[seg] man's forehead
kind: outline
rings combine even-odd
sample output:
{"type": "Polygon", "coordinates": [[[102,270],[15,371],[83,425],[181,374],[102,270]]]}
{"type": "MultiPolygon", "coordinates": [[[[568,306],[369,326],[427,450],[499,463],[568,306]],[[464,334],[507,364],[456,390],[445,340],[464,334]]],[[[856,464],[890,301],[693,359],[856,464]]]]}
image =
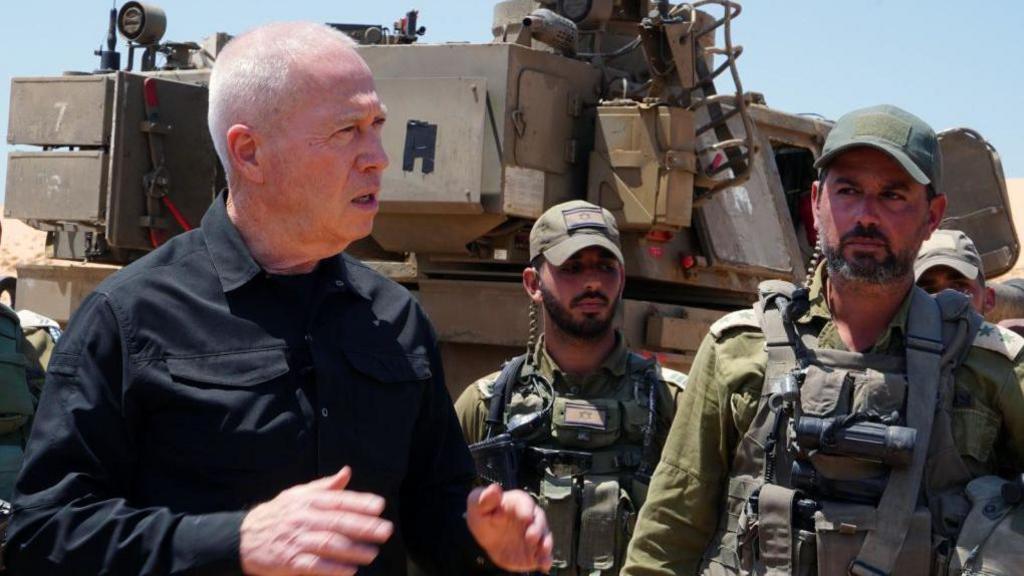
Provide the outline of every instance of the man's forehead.
{"type": "Polygon", "coordinates": [[[865,186],[870,183],[886,190],[912,190],[925,187],[916,182],[900,165],[886,155],[870,157],[859,156],[847,157],[847,153],[837,158],[828,166],[825,182],[835,185],[842,185],[865,186]]]}

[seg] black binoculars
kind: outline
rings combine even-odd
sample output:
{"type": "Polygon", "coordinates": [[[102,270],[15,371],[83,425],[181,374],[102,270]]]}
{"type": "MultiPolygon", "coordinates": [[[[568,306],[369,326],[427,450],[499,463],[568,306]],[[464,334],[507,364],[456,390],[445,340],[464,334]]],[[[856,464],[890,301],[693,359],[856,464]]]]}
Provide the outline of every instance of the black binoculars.
{"type": "Polygon", "coordinates": [[[837,480],[823,477],[818,474],[813,465],[806,461],[794,460],[791,470],[791,483],[794,488],[824,499],[846,501],[871,505],[877,505],[884,491],[888,477],[888,473],[881,476],[857,480],[837,480]]]}
{"type": "Polygon", "coordinates": [[[912,428],[869,421],[862,421],[846,424],[846,419],[838,418],[821,418],[803,415],[794,422],[795,439],[798,445],[806,450],[817,450],[825,454],[850,457],[884,464],[895,467],[907,466],[911,461],[916,440],[916,430],[912,428]]]}

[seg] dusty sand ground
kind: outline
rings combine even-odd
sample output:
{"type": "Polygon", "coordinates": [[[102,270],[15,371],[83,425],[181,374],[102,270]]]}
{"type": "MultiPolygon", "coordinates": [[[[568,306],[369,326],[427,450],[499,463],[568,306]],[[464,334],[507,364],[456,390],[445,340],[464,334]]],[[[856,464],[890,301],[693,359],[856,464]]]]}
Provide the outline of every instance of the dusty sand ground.
{"type": "MultiPolygon", "coordinates": [[[[2,238],[0,238],[0,276],[7,276],[16,275],[15,268],[21,264],[42,263],[45,259],[44,252],[46,234],[30,227],[18,220],[3,218],[2,223],[2,238]]],[[[0,204],[0,214],[4,209],[0,204]]]]}
{"type": "MultiPolygon", "coordinates": [[[[1011,211],[1014,217],[1014,223],[1018,238],[1018,242],[1024,245],[1021,241],[1024,236],[1024,178],[1007,179],[1007,186],[1011,207],[1011,211]]],[[[1014,268],[1009,272],[997,279],[1003,279],[1024,277],[1024,254],[1018,260],[1014,268]]]]}
{"type": "MultiPolygon", "coordinates": [[[[21,264],[40,263],[44,261],[45,233],[34,229],[17,220],[3,218],[2,223],[2,239],[0,239],[0,276],[16,275],[15,268],[21,264]]],[[[1024,237],[1024,178],[1007,180],[1010,201],[1018,237],[1024,237]]],[[[1024,277],[1024,255],[1018,261],[1015,268],[1000,278],[1024,277]]],[[[4,207],[0,205],[0,215],[4,207]]]]}

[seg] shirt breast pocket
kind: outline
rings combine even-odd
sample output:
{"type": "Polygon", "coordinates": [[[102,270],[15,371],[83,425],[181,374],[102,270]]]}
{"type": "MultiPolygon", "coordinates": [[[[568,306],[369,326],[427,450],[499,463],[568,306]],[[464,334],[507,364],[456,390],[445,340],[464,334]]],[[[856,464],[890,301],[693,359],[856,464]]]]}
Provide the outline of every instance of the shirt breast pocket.
{"type": "Polygon", "coordinates": [[[166,451],[165,456],[179,460],[183,466],[227,470],[264,470],[273,466],[286,465],[300,453],[299,448],[307,437],[307,414],[288,376],[290,369],[284,349],[263,349],[194,357],[168,357],[165,361],[170,380],[164,394],[152,405],[150,433],[166,451]]]}
{"type": "Polygon", "coordinates": [[[354,371],[351,408],[357,435],[357,451],[359,458],[377,473],[395,480],[404,477],[407,466],[425,387],[429,386],[432,373],[429,358],[425,356],[368,351],[345,350],[344,355],[354,371]]]}
{"type": "Polygon", "coordinates": [[[988,466],[1002,423],[1000,414],[977,402],[974,406],[954,407],[952,411],[952,420],[954,440],[962,456],[973,461],[979,465],[988,466]]]}

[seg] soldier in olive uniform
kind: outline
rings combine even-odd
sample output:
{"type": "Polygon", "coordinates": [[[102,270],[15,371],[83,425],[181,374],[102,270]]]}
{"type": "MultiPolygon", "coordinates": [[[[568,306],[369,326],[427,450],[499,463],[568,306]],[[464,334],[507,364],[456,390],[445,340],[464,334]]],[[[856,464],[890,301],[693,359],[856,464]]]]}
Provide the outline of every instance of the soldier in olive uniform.
{"type": "MultiPolygon", "coordinates": [[[[836,123],[815,166],[821,171],[811,190],[815,221],[824,258],[804,288],[781,282],[763,282],[755,309],[732,313],[713,325],[696,356],[688,383],[629,547],[624,574],[631,576],[706,574],[928,575],[961,573],[993,558],[979,525],[979,508],[1002,513],[980,523],[1013,517],[1010,504],[999,501],[1000,472],[1024,471],[1024,338],[982,321],[963,296],[949,290],[933,297],[914,286],[913,262],[920,246],[941,222],[947,199],[938,193],[941,159],[935,132],[918,118],[890,105],[849,112],[836,123]]],[[[1005,524],[1000,547],[1021,550],[1020,540],[1005,540],[1011,525],[1005,524]]]]}
{"type": "Polygon", "coordinates": [[[995,306],[995,294],[992,288],[987,286],[981,257],[973,241],[963,231],[939,229],[935,231],[929,239],[922,245],[914,265],[916,284],[927,292],[933,294],[946,289],[951,289],[962,293],[970,299],[972,305],[978,313],[984,315],[995,306]]]}
{"type": "Polygon", "coordinates": [[[519,441],[519,471],[514,481],[538,497],[546,511],[555,541],[553,574],[618,574],[631,529],[675,411],[676,401],[685,384],[685,376],[628,350],[613,323],[625,278],[616,222],[610,212],[581,200],[550,207],[535,224],[530,235],[531,266],[523,271],[523,286],[534,304],[542,309],[544,332],[527,355],[512,360],[503,371],[490,374],[468,387],[455,404],[468,443],[475,444],[509,430],[519,441]]]}

